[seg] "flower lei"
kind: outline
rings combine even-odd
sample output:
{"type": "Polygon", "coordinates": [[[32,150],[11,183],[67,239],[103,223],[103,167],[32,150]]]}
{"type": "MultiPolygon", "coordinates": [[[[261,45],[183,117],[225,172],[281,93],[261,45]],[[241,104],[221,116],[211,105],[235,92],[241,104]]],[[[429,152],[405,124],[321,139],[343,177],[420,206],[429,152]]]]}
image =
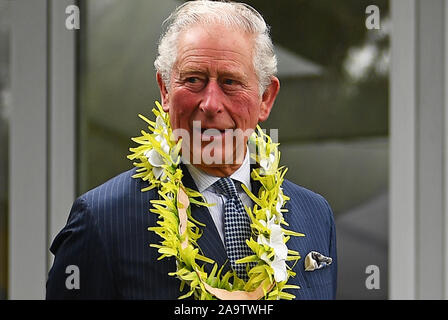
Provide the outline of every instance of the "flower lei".
{"type": "Polygon", "coordinates": [[[142,192],[157,188],[160,199],[150,200],[153,207],[150,211],[159,215],[158,226],[147,228],[162,237],[161,244],[149,244],[161,254],[159,260],[168,257],[176,257],[177,270],[168,274],[177,277],[181,280],[180,292],[188,284],[191,290],[180,298],[193,296],[197,299],[294,299],[295,295],[282,291],[286,289],[299,289],[298,285],[287,285],[288,277],[296,275],[285,261],[295,261],[294,266],[300,258],[299,252],[287,249],[286,243],[291,236],[303,236],[303,234],[281,228],[282,224],[288,226],[282,215],[288,210],[281,208],[289,198],[284,194],[281,186],[287,169],[278,166],[280,155],[276,144],[258,127],[249,140],[249,147],[255,147],[255,152],[251,152],[251,156],[260,166],[252,170],[251,178],[262,183],[257,197],[243,185],[243,189],[254,202],[254,208],[245,208],[251,220],[252,238],[246,241],[253,254],[237,261],[237,263],[255,262],[255,266],[248,270],[249,281],[245,282],[232,271],[222,275],[223,265],[219,270],[215,262],[201,254],[196,241],[201,237],[201,227],[205,226],[191,216],[190,204],[208,206],[200,192],[185,187],[182,183],[183,172],[179,167],[180,159],[181,140],[176,142],[171,139],[172,130],[170,126],[169,114],[165,112],[156,100],[156,108],[152,110],[157,119],[154,123],[142,115],[138,116],[148,124],[149,133],[142,130],[140,137],[131,139],[140,145],[130,150],[129,160],[140,160],[134,163],[138,172],[132,176],[150,182],[142,192]],[[210,274],[205,273],[203,265],[199,265],[200,261],[215,264],[210,274]]]}

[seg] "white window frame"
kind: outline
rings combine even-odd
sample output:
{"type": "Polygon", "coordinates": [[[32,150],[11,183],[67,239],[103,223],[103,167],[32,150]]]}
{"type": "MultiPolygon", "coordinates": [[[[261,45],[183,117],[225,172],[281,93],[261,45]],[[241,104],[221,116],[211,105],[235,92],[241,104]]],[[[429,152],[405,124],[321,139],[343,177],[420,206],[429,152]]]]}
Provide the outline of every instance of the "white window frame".
{"type": "Polygon", "coordinates": [[[45,284],[52,257],[48,249],[51,242],[57,232],[64,225],[75,194],[75,57],[76,31],[70,31],[65,28],[65,8],[75,2],[67,0],[16,0],[11,2],[12,9],[11,42],[11,71],[12,113],[10,121],[10,153],[9,174],[10,206],[9,216],[8,299],[43,299],[45,295],[45,284]]]}
{"type": "Polygon", "coordinates": [[[448,208],[446,184],[448,180],[447,128],[448,122],[448,100],[447,96],[448,56],[448,2],[441,0],[424,1],[420,0],[392,0],[391,5],[393,28],[391,40],[392,51],[390,119],[390,187],[389,238],[389,299],[448,299],[448,208]]]}

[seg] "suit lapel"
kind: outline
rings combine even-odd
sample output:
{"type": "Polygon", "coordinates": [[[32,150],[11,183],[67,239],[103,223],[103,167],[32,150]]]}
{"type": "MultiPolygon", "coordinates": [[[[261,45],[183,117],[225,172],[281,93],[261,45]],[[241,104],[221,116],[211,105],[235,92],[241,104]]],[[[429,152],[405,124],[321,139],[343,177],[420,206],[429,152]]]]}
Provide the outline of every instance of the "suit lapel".
{"type": "MultiPolygon", "coordinates": [[[[256,196],[258,196],[258,193],[261,186],[261,183],[258,181],[254,181],[252,178],[251,181],[251,192],[256,196]]],[[[251,164],[250,167],[250,171],[252,174],[252,170],[257,167],[253,164],[251,164]]]]}
{"type": "MultiPolygon", "coordinates": [[[[191,204],[191,213],[193,218],[206,226],[199,226],[202,232],[201,236],[198,240],[198,244],[201,254],[213,260],[218,264],[218,268],[224,265],[228,259],[227,254],[214,222],[207,207],[191,204]]],[[[183,182],[186,187],[197,191],[198,189],[194,181],[185,165],[181,163],[182,170],[184,175],[183,182]]],[[[210,272],[213,265],[206,263],[204,266],[205,271],[210,272]]],[[[228,270],[230,270],[228,262],[223,271],[223,275],[228,270]]]]}

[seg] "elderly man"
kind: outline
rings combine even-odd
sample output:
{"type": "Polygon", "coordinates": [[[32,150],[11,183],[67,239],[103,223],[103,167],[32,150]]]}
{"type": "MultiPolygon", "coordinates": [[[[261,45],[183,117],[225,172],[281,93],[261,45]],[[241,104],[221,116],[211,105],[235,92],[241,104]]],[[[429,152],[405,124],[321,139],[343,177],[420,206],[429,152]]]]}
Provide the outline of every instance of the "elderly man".
{"type": "Polygon", "coordinates": [[[332,212],[324,198],[283,178],[284,170],[278,164],[279,154],[274,143],[260,130],[254,131],[258,123],[268,118],[281,85],[276,77],[276,59],[267,26],[260,14],[247,5],[227,2],[191,1],[177,8],[168,19],[168,27],[159,44],[159,55],[155,62],[161,99],[156,122],[148,121],[151,130],[135,140],[141,146],[131,149],[137,168],[124,173],[79,197],[73,205],[67,224],[54,240],[50,249],[56,257],[47,282],[47,299],[175,299],[181,296],[202,299],[261,299],[266,298],[335,299],[337,269],[335,231],[332,212]]]}

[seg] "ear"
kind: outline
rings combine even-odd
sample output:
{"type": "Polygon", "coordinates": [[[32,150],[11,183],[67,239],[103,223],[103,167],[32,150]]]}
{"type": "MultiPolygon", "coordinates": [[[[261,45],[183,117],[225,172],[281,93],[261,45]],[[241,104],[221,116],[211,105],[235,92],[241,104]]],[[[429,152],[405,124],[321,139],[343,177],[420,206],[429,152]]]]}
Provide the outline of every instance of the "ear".
{"type": "Polygon", "coordinates": [[[261,122],[266,121],[269,116],[275,100],[280,88],[280,82],[278,78],[274,76],[271,78],[271,82],[265,90],[263,94],[261,104],[259,118],[259,122],[261,122]]]}
{"type": "Polygon", "coordinates": [[[159,88],[161,99],[161,103],[164,111],[167,112],[169,111],[169,96],[167,88],[164,82],[160,73],[158,72],[157,71],[156,77],[159,88]]]}

